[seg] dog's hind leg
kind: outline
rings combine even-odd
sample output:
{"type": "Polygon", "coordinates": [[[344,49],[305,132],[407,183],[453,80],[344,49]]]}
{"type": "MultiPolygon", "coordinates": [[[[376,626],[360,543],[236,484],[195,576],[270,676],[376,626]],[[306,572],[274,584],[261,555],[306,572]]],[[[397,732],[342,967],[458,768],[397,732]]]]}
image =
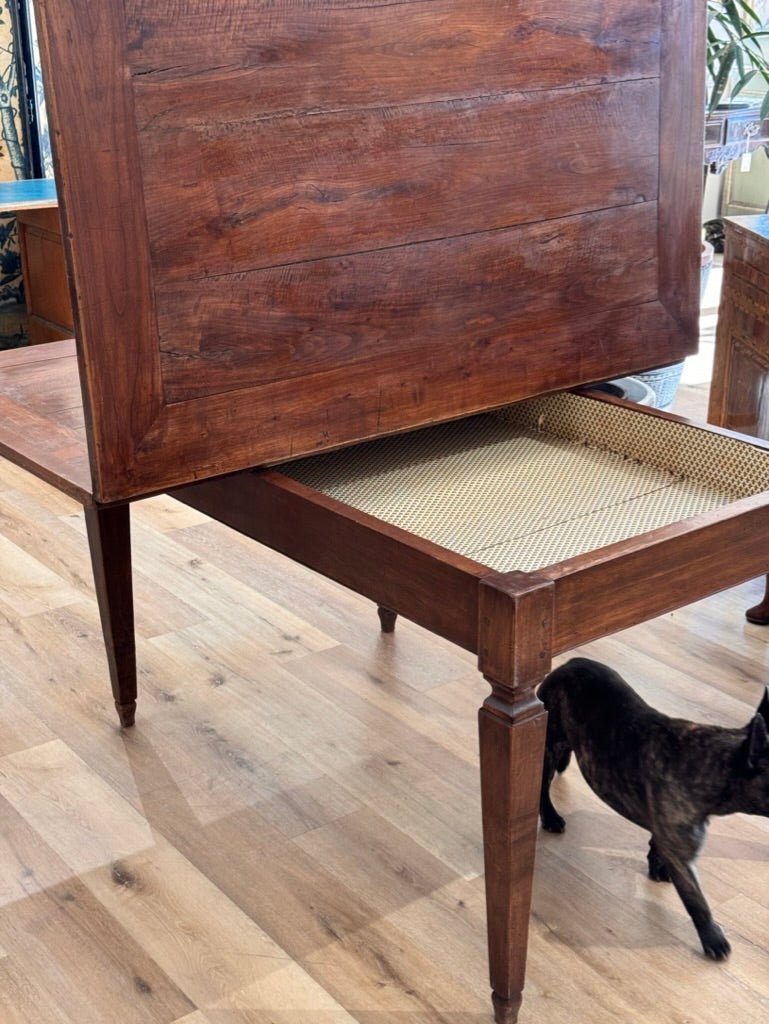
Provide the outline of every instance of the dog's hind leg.
{"type": "Polygon", "coordinates": [[[544,830],[555,833],[562,833],[565,829],[565,820],[555,809],[550,798],[550,785],[555,774],[556,768],[555,760],[551,751],[546,750],[544,760],[540,799],[540,819],[544,830]]]}
{"type": "Polygon", "coordinates": [[[731,947],[722,930],[713,917],[696,875],[694,863],[705,835],[705,825],[697,825],[679,831],[674,837],[653,835],[652,840],[657,855],[661,857],[668,869],[670,877],[696,928],[706,955],[716,960],[726,959],[731,951],[731,947]]]}
{"type": "Polygon", "coordinates": [[[571,749],[558,724],[558,714],[555,710],[549,713],[540,797],[540,819],[544,830],[555,833],[562,833],[565,829],[565,821],[553,806],[550,796],[550,785],[556,772],[563,772],[568,765],[571,754],[571,749]]]}
{"type": "Polygon", "coordinates": [[[653,837],[649,841],[649,848],[647,856],[649,878],[654,881],[663,882],[669,882],[672,880],[668,866],[664,858],[659,852],[656,846],[653,837]]]}

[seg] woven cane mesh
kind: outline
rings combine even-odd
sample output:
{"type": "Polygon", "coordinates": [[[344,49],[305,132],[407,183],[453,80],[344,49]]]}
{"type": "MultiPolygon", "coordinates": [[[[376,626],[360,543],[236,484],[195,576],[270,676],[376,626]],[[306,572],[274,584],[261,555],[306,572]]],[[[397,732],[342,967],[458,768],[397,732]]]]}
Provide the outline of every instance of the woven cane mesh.
{"type": "Polygon", "coordinates": [[[769,488],[769,456],[752,446],[684,425],[664,421],[574,395],[559,395],[531,400],[492,415],[487,414],[314,457],[281,467],[285,474],[340,501],[500,571],[531,571],[724,505],[734,499],[769,488]]]}
{"type": "Polygon", "coordinates": [[[635,410],[596,401],[570,393],[561,393],[519,403],[497,412],[506,421],[521,428],[549,433],[582,443],[615,450],[627,456],[668,470],[675,475],[697,480],[725,492],[735,498],[757,493],[769,488],[768,457],[766,452],[733,438],[717,435],[706,429],[639,413],[635,410]]]}

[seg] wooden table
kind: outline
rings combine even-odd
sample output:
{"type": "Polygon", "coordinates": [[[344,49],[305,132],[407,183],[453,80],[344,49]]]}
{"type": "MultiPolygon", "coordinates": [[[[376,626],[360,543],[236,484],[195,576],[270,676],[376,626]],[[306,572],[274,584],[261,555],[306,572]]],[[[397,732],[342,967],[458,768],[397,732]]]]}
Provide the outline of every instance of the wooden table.
{"type": "MultiPolygon", "coordinates": [[[[598,527],[586,546],[546,553],[531,566],[493,560],[483,534],[463,539],[410,527],[386,508],[345,499],[330,462],[314,486],[295,474],[294,461],[338,448],[353,475],[385,435],[404,456],[391,472],[411,516],[429,505],[424,489],[408,490],[411,470],[449,422],[469,430],[440,449],[440,466],[459,465],[459,505],[502,480],[514,496],[523,460],[496,461],[494,409],[586,383],[678,361],[697,348],[705,7],[685,0],[585,0],[548,21],[538,0],[504,6],[457,0],[393,3],[211,4],[206,0],[38,1],[42,59],[57,140],[58,189],[77,328],[77,343],[58,342],[0,360],[0,451],[83,501],[116,705],[123,726],[133,725],[136,701],[129,516],[130,502],[165,490],[377,602],[387,629],[399,613],[474,652],[491,692],[480,711],[480,757],[492,1001],[497,1024],[514,1024],[523,989],[546,715],[535,694],[554,653],[661,613],[769,569],[769,477],[762,445],[648,411],[578,397],[569,450],[580,460],[586,430],[594,449],[612,448],[620,473],[678,476],[687,466],[760,465],[749,486],[694,480],[697,502],[680,520],[640,500],[637,516],[625,517],[622,500],[589,512],[598,527]],[[483,449],[491,469],[482,482],[464,456],[483,449]],[[675,466],[644,465],[651,449],[678,457],[675,466]],[[628,518],[642,527],[631,535],[602,529],[628,518]]],[[[526,405],[535,442],[553,410],[526,405]]],[[[477,502],[467,514],[472,525],[504,525],[505,509],[493,524],[477,502]]],[[[564,493],[556,481],[544,504],[551,508],[564,493]]]]}
{"type": "MultiPolygon", "coordinates": [[[[717,326],[715,356],[708,412],[709,422],[764,439],[769,439],[769,214],[725,219],[724,273],[717,326]]],[[[750,621],[769,625],[769,578],[763,602],[745,612],[750,621]]]]}
{"type": "Polygon", "coordinates": [[[0,183],[0,211],[16,214],[23,277],[28,316],[27,331],[29,342],[35,344],[71,337],[74,329],[72,309],[66,273],[55,181],[51,179],[28,179],[0,183]]]}

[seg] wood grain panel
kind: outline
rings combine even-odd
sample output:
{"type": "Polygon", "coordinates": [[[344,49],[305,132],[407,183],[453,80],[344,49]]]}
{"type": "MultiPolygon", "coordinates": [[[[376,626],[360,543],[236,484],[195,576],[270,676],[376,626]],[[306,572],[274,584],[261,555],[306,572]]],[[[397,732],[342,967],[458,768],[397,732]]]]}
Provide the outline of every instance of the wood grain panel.
{"type": "Polygon", "coordinates": [[[387,370],[387,363],[422,352],[425,361],[492,336],[505,336],[515,351],[518,335],[540,331],[607,308],[623,308],[656,298],[656,203],[647,203],[595,214],[365,254],[170,286],[157,301],[164,383],[168,402],[178,402],[201,396],[334,369],[347,364],[374,361],[379,372],[387,370]]]}
{"type": "MultiPolygon", "coordinates": [[[[706,35],[706,5],[685,0],[669,0],[662,9],[661,93],[660,116],[660,182],[659,199],[660,297],[690,341],[690,351],[696,351],[699,325],[699,274],[701,247],[701,217],[703,173],[704,120],[703,116],[705,79],[702,74],[692,75],[692,68],[703,67],[702,45],[706,35]],[[697,177],[692,173],[696,167],[700,172],[697,177]]],[[[678,358],[672,352],[667,362],[674,362],[678,358]]]]}
{"type": "Polygon", "coordinates": [[[196,0],[159,5],[151,0],[126,2],[130,64],[137,77],[137,105],[140,122],[200,123],[210,116],[226,121],[278,110],[304,111],[411,102],[656,76],[659,69],[659,0],[611,0],[562,6],[555,17],[549,0],[510,4],[499,0],[481,4],[468,0],[421,0],[414,2],[335,0],[309,5],[298,0],[276,4],[237,0],[225,4],[196,0]]]}
{"type": "Polygon", "coordinates": [[[660,302],[609,310],[549,328],[545,345],[541,331],[526,331],[513,340],[502,332],[482,334],[439,349],[406,348],[384,366],[368,360],[306,377],[300,387],[297,377],[172,405],[143,438],[134,461],[101,500],[118,500],[124,487],[132,494],[157,490],[157,480],[165,479],[165,488],[190,481],[189,465],[197,464],[197,478],[231,472],[245,465],[269,463],[349,443],[351,435],[360,440],[444,419],[447,407],[459,416],[515,401],[538,391],[556,390],[661,363],[680,342],[678,327],[660,302]],[[201,449],[207,454],[201,464],[201,449]]]}
{"type": "Polygon", "coordinates": [[[624,541],[542,570],[541,574],[556,582],[554,649],[561,652],[676,608],[769,570],[769,511],[765,492],[730,504],[723,509],[662,528],[648,535],[642,548],[633,541],[624,541]]]}
{"type": "Polygon", "coordinates": [[[83,384],[85,419],[93,438],[94,493],[111,490],[111,482],[123,475],[140,439],[160,412],[162,400],[149,254],[132,96],[125,69],[126,38],[123,7],[113,4],[84,4],[68,0],[43,0],[35,5],[55,158],[57,186],[83,384]]]}
{"type": "Polygon", "coordinates": [[[670,107],[702,61],[691,59],[689,35],[695,24],[683,0],[664,18],[660,0],[589,0],[554,14],[546,0],[474,5],[468,0],[353,2],[162,0],[91,6],[80,0],[40,0],[41,46],[55,132],[57,171],[85,391],[85,421],[93,436],[94,492],[99,502],[113,502],[209,476],[455,417],[531,394],[670,362],[691,350],[691,317],[656,296],[689,267],[657,258],[677,223],[689,230],[698,196],[682,186],[699,174],[673,155],[670,107]],[[254,194],[201,193],[184,177],[173,192],[153,196],[162,151],[178,171],[187,142],[174,155],[175,140],[198,138],[203,148],[199,177],[211,178],[217,157],[206,137],[217,123],[220,159],[248,163],[252,133],[264,143],[254,194]],[[344,199],[301,212],[288,183],[293,144],[298,186],[344,184],[344,199]],[[529,197],[516,192],[506,158],[515,121],[516,142],[552,173],[528,173],[529,197]],[[654,161],[662,132],[667,211],[675,198],[688,210],[660,229],[654,161]],[[195,255],[182,230],[161,255],[163,226],[199,223],[208,217],[195,255]],[[609,168],[607,195],[579,193],[609,168]],[[267,239],[253,220],[269,207],[267,239]],[[510,210],[534,220],[510,225],[510,210]],[[602,201],[632,205],[596,211],[602,201]],[[535,94],[549,115],[537,120],[535,94]],[[223,236],[212,246],[210,224],[223,236]],[[147,225],[153,223],[154,264],[147,225]]]}
{"type": "Polygon", "coordinates": [[[238,126],[217,123],[211,111],[206,121],[192,128],[152,128],[141,139],[153,265],[159,281],[206,277],[504,227],[656,199],[659,89],[654,80],[583,89],[572,89],[323,114],[258,119],[238,126]],[[175,199],[182,189],[188,215],[180,217],[175,199]],[[541,129],[557,143],[544,151],[541,129]]]}

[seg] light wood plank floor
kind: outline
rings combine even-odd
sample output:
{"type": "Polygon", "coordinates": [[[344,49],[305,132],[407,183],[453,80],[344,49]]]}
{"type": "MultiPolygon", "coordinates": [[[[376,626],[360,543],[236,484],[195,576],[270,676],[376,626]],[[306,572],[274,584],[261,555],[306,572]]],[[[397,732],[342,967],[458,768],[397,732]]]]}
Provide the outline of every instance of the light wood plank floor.
{"type": "MultiPolygon", "coordinates": [[[[480,1024],[491,1021],[487,993],[475,714],[487,691],[471,657],[404,621],[392,637],[381,636],[373,607],[162,496],[135,507],[134,530],[141,688],[136,730],[119,733],[111,704],[80,510],[56,492],[3,462],[0,466],[0,1016],[2,1024],[480,1024]]],[[[765,1024],[767,1017],[767,820],[738,816],[714,821],[701,866],[705,889],[735,948],[727,964],[707,962],[674,891],[645,878],[646,836],[596,801],[573,768],[556,783],[557,802],[569,820],[565,835],[540,837],[528,978],[521,1024],[686,1024],[765,1024]]],[[[670,713],[731,725],[746,723],[769,675],[769,631],[744,623],[743,609],[763,592],[757,581],[584,649],[627,675],[646,698],[670,713]]]]}

